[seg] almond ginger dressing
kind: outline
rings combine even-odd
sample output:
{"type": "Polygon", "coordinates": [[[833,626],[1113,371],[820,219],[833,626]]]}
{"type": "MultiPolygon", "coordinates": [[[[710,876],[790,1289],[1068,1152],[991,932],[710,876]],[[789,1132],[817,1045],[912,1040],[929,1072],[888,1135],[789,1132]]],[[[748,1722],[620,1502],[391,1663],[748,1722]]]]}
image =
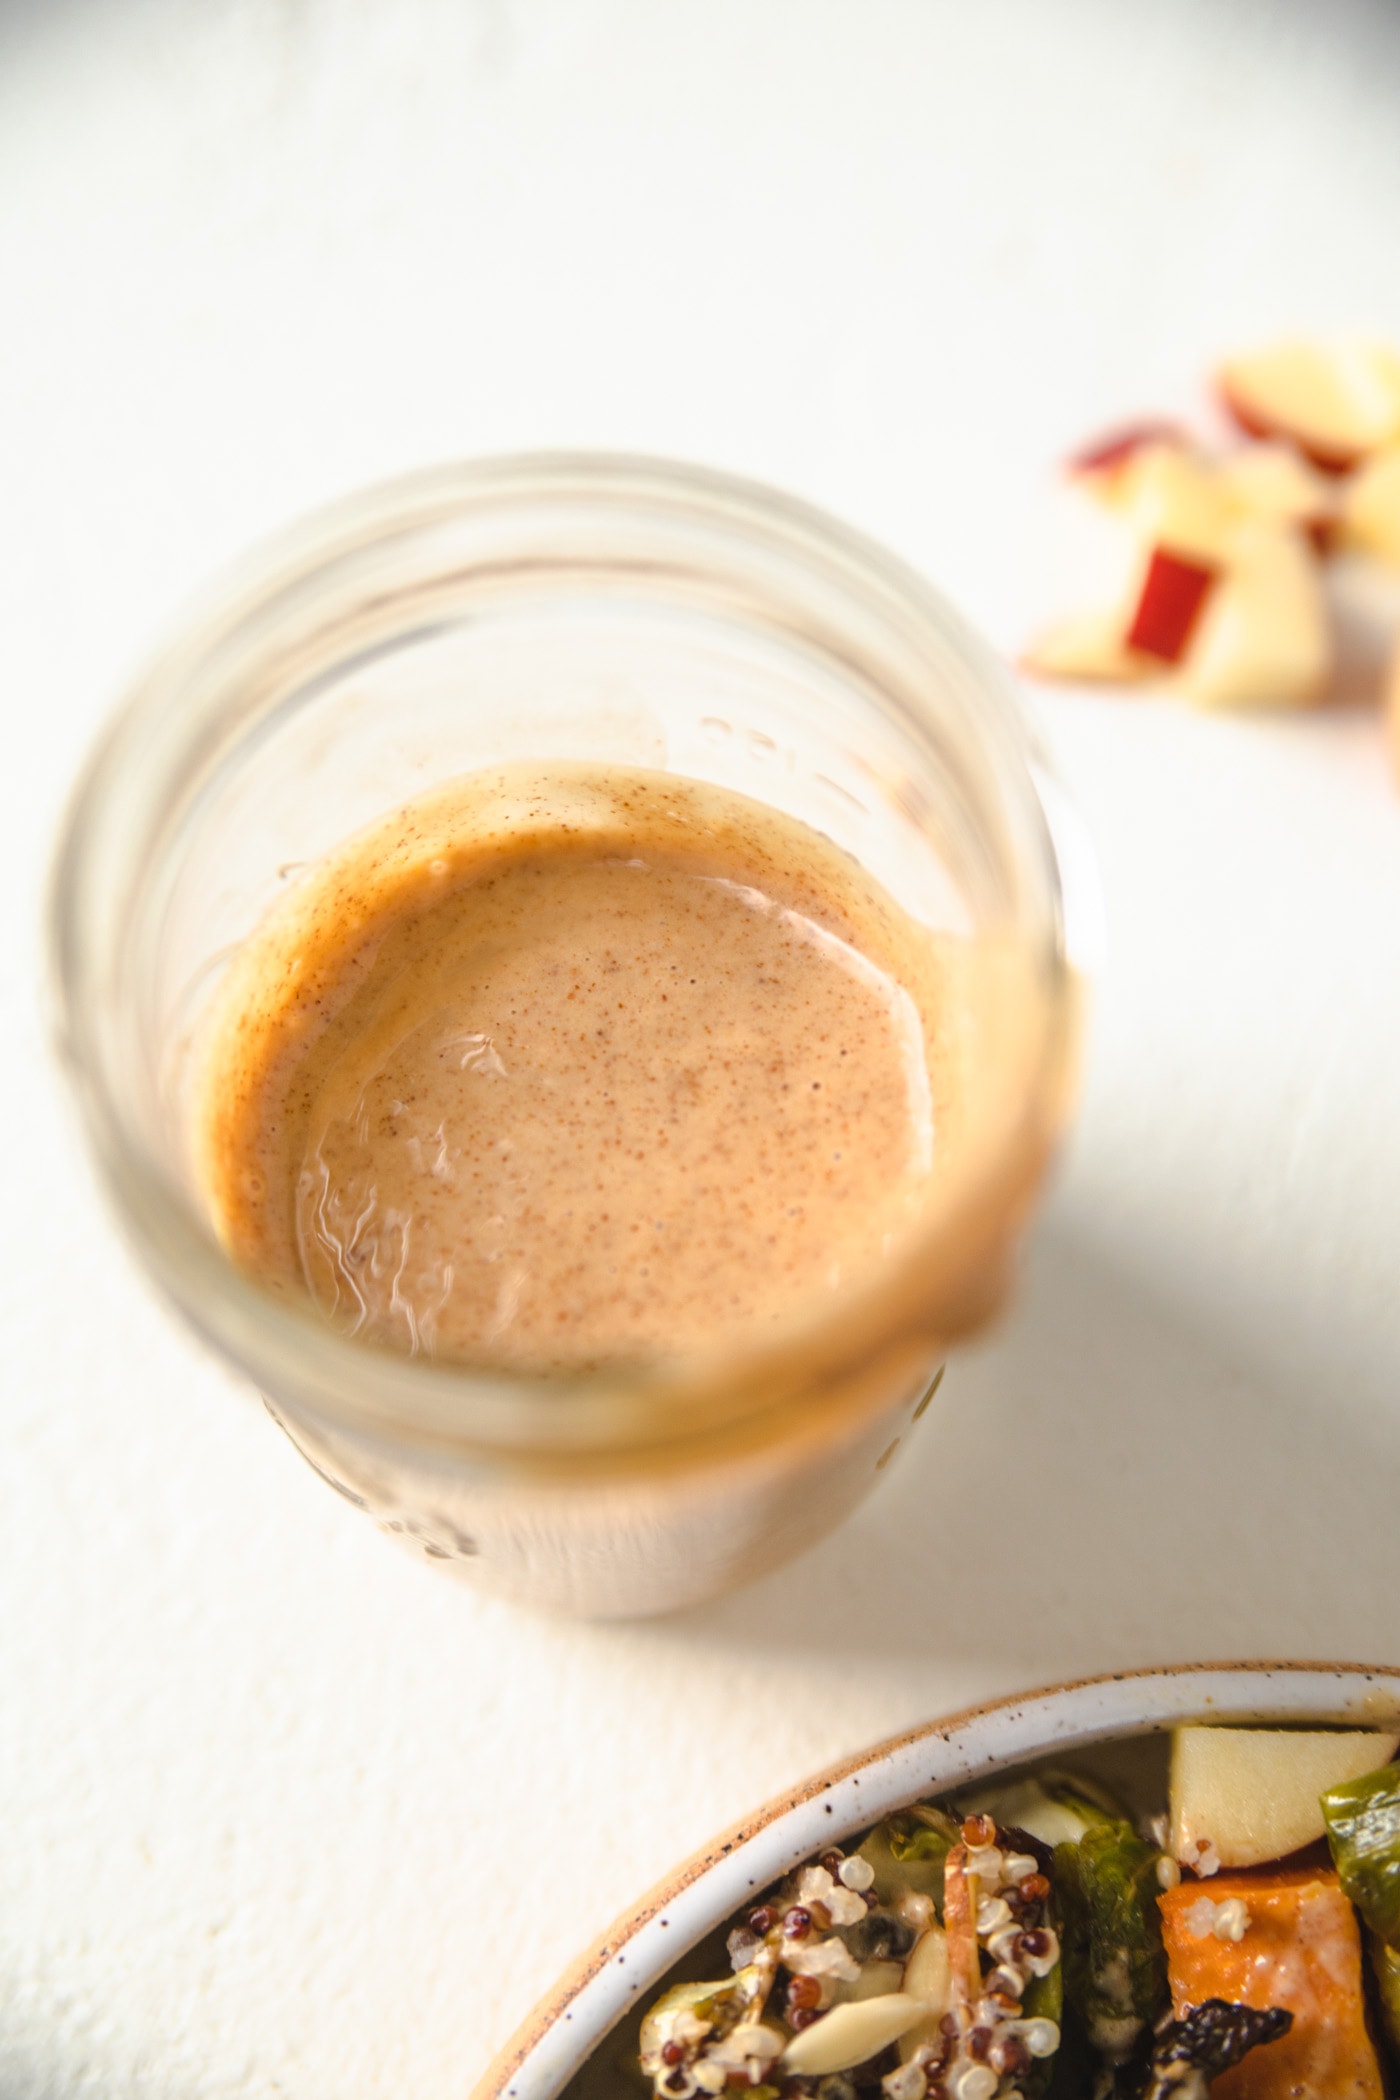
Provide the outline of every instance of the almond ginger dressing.
{"type": "Polygon", "coordinates": [[[237,1262],[278,1294],[307,1293],[337,1326],[405,1350],[524,1371],[568,1370],[763,1334],[862,1281],[908,1245],[957,1126],[969,1055],[946,950],[843,852],[804,824],[729,791],[649,771],[519,764],[464,778],[410,803],[353,839],[306,875],[239,951],[222,988],[205,1043],[199,1124],[200,1169],[218,1228],[237,1262]]]}

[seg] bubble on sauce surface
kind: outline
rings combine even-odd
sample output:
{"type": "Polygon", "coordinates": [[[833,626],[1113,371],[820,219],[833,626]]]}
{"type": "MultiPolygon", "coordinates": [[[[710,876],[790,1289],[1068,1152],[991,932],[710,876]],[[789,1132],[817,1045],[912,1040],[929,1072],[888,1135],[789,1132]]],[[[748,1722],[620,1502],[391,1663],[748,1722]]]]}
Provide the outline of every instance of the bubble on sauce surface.
{"type": "Polygon", "coordinates": [[[307,1281],[323,1311],[352,1335],[367,1333],[399,1344],[411,1354],[435,1352],[438,1317],[452,1293],[454,1274],[450,1260],[436,1266],[415,1260],[413,1216],[382,1201],[374,1184],[372,1158],[359,1176],[346,1172],[336,1178],[320,1155],[298,1178],[298,1222],[307,1281]]]}

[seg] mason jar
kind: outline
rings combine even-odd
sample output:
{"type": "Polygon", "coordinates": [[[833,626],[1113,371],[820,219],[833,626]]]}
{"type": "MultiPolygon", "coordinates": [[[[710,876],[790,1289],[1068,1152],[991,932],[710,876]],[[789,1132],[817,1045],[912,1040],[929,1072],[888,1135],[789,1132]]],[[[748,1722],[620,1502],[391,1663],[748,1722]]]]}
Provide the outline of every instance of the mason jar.
{"type": "Polygon", "coordinates": [[[56,1034],[106,1191],[141,1261],[187,1323],[243,1372],[296,1446],[331,1486],[420,1555],[524,1604],[593,1616],[666,1611],[720,1592],[778,1565],[843,1519],[907,1441],[937,1383],[948,1344],[986,1318],[1005,1292],[1009,1257],[1064,1120],[1074,1072],[1076,1005],[1045,772],[1006,671],[926,582],[877,546],[801,502],[706,470],[624,457],[555,455],[491,461],[423,473],[342,502],[279,539],[225,580],[140,683],[108,729],[75,793],[58,859],[52,907],[56,1034]],[[773,1347],[724,1336],[687,1357],[542,1378],[396,1351],[343,1333],[298,1295],[275,1297],[228,1258],[194,1166],[194,1044],[228,961],[298,874],[390,809],[453,777],[516,759],[658,769],[738,792],[813,827],[858,861],[918,923],[1014,958],[1015,990],[981,1016],[992,1108],[983,1135],[880,1279],[846,1298],[824,1298],[773,1347]]]}

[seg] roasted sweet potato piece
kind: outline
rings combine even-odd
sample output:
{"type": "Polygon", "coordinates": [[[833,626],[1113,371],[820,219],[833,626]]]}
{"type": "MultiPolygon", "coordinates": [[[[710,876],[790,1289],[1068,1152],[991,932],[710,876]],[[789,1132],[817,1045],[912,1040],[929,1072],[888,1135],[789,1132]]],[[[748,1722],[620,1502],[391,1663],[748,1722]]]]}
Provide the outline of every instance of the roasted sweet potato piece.
{"type": "Polygon", "coordinates": [[[1159,1897],[1173,2006],[1178,2016],[1211,1997],[1261,2008],[1279,2006],[1293,2012],[1289,2033],[1260,2047],[1214,2083],[1212,2100],[1294,2100],[1298,2094],[1326,2095],[1328,2100],[1383,2100],[1384,2086],[1365,2021],[1360,1936],[1356,1917],[1333,1871],[1320,1870],[1219,1876],[1185,1882],[1159,1897]]]}

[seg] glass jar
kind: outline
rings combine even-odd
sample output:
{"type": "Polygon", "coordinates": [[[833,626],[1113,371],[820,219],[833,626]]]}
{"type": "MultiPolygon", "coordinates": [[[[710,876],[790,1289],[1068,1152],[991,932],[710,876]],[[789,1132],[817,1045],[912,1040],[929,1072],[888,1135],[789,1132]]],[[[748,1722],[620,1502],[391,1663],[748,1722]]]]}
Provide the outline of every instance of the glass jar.
{"type": "Polygon", "coordinates": [[[293,1442],[335,1488],[420,1552],[504,1596],[590,1616],[667,1610],[719,1592],[776,1565],[830,1529],[869,1488],[926,1404],[950,1340],[981,1320],[1003,1293],[1008,1255],[1065,1113],[1073,1062],[1074,994],[1042,771],[1007,674],[923,580],[842,525],[784,496],[702,470],[628,458],[544,455],[431,471],[358,496],[291,532],[226,581],[125,704],[80,781],[60,851],[52,905],[58,1039],[105,1185],[142,1260],[190,1324],[252,1379],[293,1442]],[[1015,961],[1016,995],[982,1019],[999,1083],[982,1141],[887,1277],[761,1351],[715,1347],[684,1363],[533,1381],[395,1353],[340,1334],[311,1307],[273,1299],[226,1258],[191,1167],[191,1046],[221,970],[288,881],[366,823],[447,777],[527,757],[659,768],[738,790],[812,825],[858,859],[915,917],[954,936],[998,941],[1015,961]]]}

